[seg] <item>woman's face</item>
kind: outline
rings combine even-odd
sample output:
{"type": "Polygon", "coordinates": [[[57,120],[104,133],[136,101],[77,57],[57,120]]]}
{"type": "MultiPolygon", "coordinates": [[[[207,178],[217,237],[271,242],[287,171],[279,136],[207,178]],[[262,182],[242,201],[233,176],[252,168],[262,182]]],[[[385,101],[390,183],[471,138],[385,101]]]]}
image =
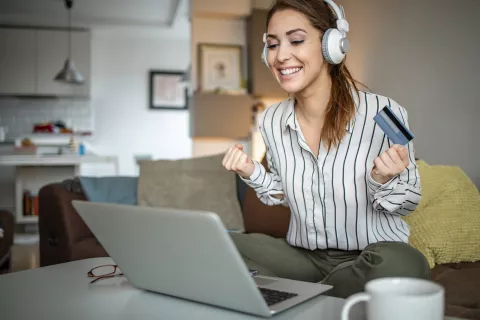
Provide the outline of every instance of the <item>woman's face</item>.
{"type": "Polygon", "coordinates": [[[278,11],[273,15],[268,25],[267,36],[267,60],[272,72],[283,89],[289,93],[295,93],[300,92],[306,88],[312,83],[319,78],[320,72],[327,67],[327,63],[323,57],[321,45],[321,35],[319,31],[313,27],[303,14],[287,8],[286,10],[278,11]]]}

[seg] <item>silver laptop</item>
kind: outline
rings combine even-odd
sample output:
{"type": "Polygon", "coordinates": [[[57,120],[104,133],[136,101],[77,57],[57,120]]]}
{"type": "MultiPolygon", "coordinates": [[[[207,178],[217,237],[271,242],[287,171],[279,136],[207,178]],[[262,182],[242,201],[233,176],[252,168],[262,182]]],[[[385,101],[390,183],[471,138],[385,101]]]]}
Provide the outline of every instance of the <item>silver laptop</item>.
{"type": "Polygon", "coordinates": [[[260,276],[252,276],[217,214],[209,212],[100,203],[74,200],[73,205],[79,214],[131,284],[135,287],[146,290],[265,317],[275,314],[321,294],[333,287],[327,285],[260,276]]]}

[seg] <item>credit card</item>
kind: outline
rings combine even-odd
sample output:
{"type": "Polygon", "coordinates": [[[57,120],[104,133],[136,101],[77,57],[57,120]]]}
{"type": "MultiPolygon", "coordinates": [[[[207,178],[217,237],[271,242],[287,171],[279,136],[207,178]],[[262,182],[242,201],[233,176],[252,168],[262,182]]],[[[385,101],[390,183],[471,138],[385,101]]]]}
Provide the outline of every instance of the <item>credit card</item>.
{"type": "Polygon", "coordinates": [[[388,138],[395,144],[404,145],[408,144],[413,138],[414,140],[414,135],[402,122],[394,113],[389,106],[385,106],[373,119],[379,126],[383,131],[388,138]]]}

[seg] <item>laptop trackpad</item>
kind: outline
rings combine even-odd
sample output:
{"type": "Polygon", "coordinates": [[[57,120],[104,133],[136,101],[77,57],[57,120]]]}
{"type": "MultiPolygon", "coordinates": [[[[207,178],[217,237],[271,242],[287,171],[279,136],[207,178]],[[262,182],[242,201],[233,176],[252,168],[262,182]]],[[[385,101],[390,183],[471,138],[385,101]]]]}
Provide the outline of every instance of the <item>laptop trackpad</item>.
{"type": "Polygon", "coordinates": [[[256,281],[257,286],[266,286],[273,283],[277,282],[277,280],[274,280],[262,278],[254,277],[255,283],[256,281]]]}

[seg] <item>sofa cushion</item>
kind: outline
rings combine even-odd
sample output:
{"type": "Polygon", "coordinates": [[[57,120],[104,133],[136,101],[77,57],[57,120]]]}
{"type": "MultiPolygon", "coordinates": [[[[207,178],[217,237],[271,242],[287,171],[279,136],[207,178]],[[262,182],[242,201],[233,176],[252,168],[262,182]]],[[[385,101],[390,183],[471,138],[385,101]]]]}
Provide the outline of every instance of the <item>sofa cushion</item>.
{"type": "Polygon", "coordinates": [[[411,235],[409,240],[410,244],[422,252],[426,257],[431,267],[437,264],[460,262],[471,262],[480,260],[480,197],[477,188],[460,168],[455,166],[429,165],[423,161],[417,161],[422,187],[422,198],[416,210],[403,219],[410,225],[411,235]]]}
{"type": "Polygon", "coordinates": [[[458,263],[442,264],[435,266],[432,270],[432,279],[446,288],[445,295],[445,306],[446,310],[445,314],[448,316],[469,319],[480,319],[480,262],[470,263],[458,263]]]}
{"type": "MultiPolygon", "coordinates": [[[[245,224],[245,232],[250,233],[263,233],[278,238],[285,238],[289,227],[290,217],[290,209],[282,205],[276,205],[272,206],[266,205],[260,201],[256,193],[252,188],[248,187],[247,189],[243,206],[243,216],[245,224]]],[[[268,165],[264,157],[261,164],[269,171],[268,165]]]]}
{"type": "Polygon", "coordinates": [[[145,160],[139,161],[140,171],[138,185],[138,205],[158,207],[166,207],[178,209],[204,210],[216,213],[221,219],[227,229],[244,232],[244,225],[241,208],[237,195],[237,189],[236,174],[225,169],[222,165],[223,153],[218,155],[176,160],[145,160]]]}
{"type": "Polygon", "coordinates": [[[92,202],[117,203],[117,204],[136,205],[137,203],[137,193],[138,177],[121,176],[93,177],[83,176],[78,178],[83,190],[88,200],[92,202]]]}

